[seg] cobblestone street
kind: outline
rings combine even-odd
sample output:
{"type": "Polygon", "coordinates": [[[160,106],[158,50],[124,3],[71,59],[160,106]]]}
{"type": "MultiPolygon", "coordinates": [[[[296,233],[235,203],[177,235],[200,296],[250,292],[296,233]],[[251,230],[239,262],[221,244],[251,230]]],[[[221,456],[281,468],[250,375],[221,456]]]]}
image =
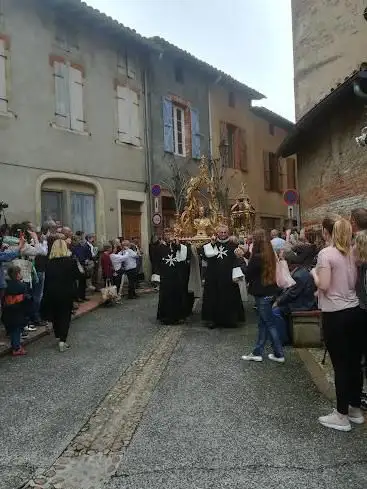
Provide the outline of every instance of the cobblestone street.
{"type": "Polygon", "coordinates": [[[45,337],[28,347],[29,356],[21,359],[0,358],[1,409],[0,489],[15,489],[26,487],[65,489],[190,489],[259,487],[264,488],[364,488],[367,478],[366,427],[355,427],[351,433],[338,433],[318,426],[317,417],[330,409],[331,404],[319,394],[297,353],[289,349],[285,365],[241,363],[240,356],[251,349],[255,332],[254,323],[238,330],[207,330],[196,321],[177,327],[161,327],[154,322],[157,295],[153,294],[112,309],[101,308],[73,323],[70,341],[74,349],[60,356],[51,337],[45,337]]]}

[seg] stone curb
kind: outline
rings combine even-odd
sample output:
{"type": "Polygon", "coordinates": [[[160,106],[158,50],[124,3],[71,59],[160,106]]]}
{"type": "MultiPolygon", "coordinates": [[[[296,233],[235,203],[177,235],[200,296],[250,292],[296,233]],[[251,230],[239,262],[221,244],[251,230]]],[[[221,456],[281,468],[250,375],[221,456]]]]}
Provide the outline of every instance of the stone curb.
{"type": "Polygon", "coordinates": [[[306,349],[295,349],[299,356],[303,362],[313,381],[318,389],[328,400],[333,401],[335,400],[335,391],[334,387],[327,378],[326,373],[318,363],[311,353],[306,349]]]}

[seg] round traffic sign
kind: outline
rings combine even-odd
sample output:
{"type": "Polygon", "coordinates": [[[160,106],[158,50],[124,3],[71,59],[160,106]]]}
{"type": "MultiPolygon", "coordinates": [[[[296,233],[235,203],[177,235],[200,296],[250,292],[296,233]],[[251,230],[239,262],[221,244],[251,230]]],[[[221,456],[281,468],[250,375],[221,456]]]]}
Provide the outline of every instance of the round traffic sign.
{"type": "Polygon", "coordinates": [[[159,184],[155,184],[153,185],[152,186],[151,191],[153,196],[156,197],[160,196],[161,192],[161,186],[159,184]]]}
{"type": "Polygon", "coordinates": [[[294,205],[298,203],[299,197],[298,191],[293,189],[289,189],[285,191],[283,195],[284,202],[288,205],[294,205]]]}
{"type": "Polygon", "coordinates": [[[160,214],[159,213],[155,213],[152,218],[152,221],[154,225],[159,226],[161,223],[162,222],[162,218],[160,214]]]}

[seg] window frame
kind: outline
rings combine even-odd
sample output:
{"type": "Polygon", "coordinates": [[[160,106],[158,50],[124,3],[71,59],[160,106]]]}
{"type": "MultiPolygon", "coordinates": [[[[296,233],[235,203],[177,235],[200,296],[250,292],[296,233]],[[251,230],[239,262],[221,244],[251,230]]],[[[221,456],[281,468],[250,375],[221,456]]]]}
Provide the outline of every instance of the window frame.
{"type": "Polygon", "coordinates": [[[177,104],[173,103],[172,105],[173,115],[173,149],[174,154],[178,156],[185,157],[186,155],[185,120],[185,109],[181,106],[177,104]],[[178,138],[179,133],[178,128],[178,124],[177,111],[181,112],[181,128],[182,142],[181,140],[182,148],[182,154],[178,150],[179,143],[178,138]]]}

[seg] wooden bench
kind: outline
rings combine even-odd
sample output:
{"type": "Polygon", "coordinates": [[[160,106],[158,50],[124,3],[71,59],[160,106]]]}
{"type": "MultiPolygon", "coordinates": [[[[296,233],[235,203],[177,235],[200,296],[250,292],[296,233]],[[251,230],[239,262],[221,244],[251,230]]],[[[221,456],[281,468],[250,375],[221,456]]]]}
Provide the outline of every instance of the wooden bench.
{"type": "Polygon", "coordinates": [[[322,318],[320,310],[312,310],[310,311],[296,311],[291,313],[293,346],[298,348],[311,347],[320,347],[323,345],[322,330],[322,318]]]}

